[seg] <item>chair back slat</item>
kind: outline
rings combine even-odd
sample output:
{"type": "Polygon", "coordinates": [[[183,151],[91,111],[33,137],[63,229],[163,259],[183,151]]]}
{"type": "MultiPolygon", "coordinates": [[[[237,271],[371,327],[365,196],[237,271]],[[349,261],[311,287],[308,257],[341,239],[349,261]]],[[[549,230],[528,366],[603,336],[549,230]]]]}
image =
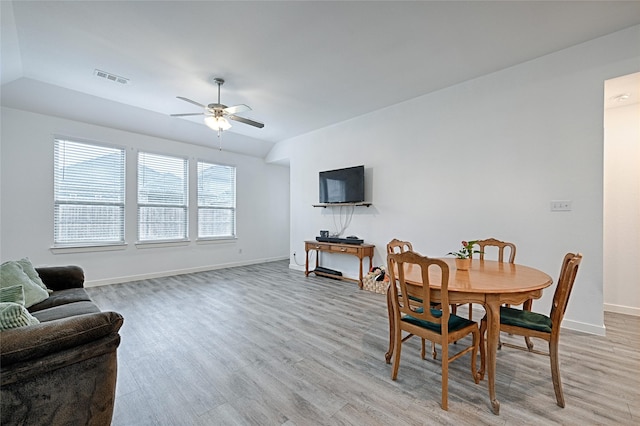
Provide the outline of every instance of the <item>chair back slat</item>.
{"type": "Polygon", "coordinates": [[[509,254],[508,261],[510,263],[515,263],[516,248],[515,244],[509,242],[501,241],[497,239],[493,238],[490,238],[482,240],[477,240],[476,243],[479,247],[480,252],[478,257],[483,261],[487,252],[486,247],[498,247],[498,262],[504,262],[506,249],[508,249],[509,254]]]}
{"type": "MultiPolygon", "coordinates": [[[[449,270],[448,265],[443,260],[423,256],[411,251],[400,253],[391,253],[387,254],[388,264],[388,272],[390,279],[390,286],[392,302],[400,313],[422,320],[438,324],[447,324],[449,319],[449,310],[444,308],[441,317],[435,317],[431,312],[431,293],[429,287],[431,280],[429,272],[430,268],[440,268],[433,276],[440,276],[441,302],[442,306],[448,306],[448,292],[449,270]],[[422,284],[417,286],[405,280],[405,271],[411,268],[419,268],[422,284]]],[[[448,327],[442,327],[443,335],[448,327]]]]}
{"type": "Polygon", "coordinates": [[[403,241],[398,239],[392,239],[387,245],[387,253],[400,253],[410,251],[414,251],[411,243],[407,241],[403,241]]]}
{"type": "Polygon", "coordinates": [[[559,332],[560,325],[564,316],[573,287],[581,260],[582,260],[582,254],[567,253],[564,257],[557,285],[554,294],[550,315],[554,328],[559,332]]]}

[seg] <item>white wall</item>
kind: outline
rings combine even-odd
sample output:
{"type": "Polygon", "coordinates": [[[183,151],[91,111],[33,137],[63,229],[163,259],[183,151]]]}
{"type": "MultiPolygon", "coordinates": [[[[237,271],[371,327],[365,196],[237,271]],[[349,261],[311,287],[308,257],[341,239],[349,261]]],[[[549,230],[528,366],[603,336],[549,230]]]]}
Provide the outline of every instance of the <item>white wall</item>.
{"type": "MultiPolygon", "coordinates": [[[[640,58],[636,42],[640,37],[640,25],[626,30],[339,124],[284,142],[290,153],[291,181],[291,251],[298,254],[290,265],[298,270],[304,259],[304,240],[314,239],[320,229],[335,230],[334,222],[339,220],[339,210],[312,208],[318,200],[318,171],[361,164],[366,166],[366,192],[372,207],[357,207],[346,235],[355,234],[376,245],[375,264],[384,264],[386,243],[394,237],[412,241],[416,250],[429,256],[441,256],[458,248],[460,240],[493,237],[517,243],[518,251],[516,261],[542,270],[557,278],[562,258],[567,251],[582,251],[584,258],[563,326],[598,334],[604,334],[603,304],[603,81],[612,77],[637,71],[640,58]],[[550,212],[550,200],[573,200],[573,210],[569,212],[550,212]]],[[[349,277],[357,276],[356,257],[323,255],[323,266],[339,270],[349,277]]],[[[552,287],[534,305],[533,310],[548,313],[553,291],[552,287]]]]}
{"type": "Polygon", "coordinates": [[[640,315],[640,262],[638,258],[640,249],[640,102],[627,106],[607,109],[605,115],[604,174],[604,296],[605,310],[634,315],[640,315]]]}
{"type": "MultiPolygon", "coordinates": [[[[289,168],[267,164],[263,159],[235,154],[199,146],[168,140],[2,107],[1,154],[1,233],[0,256],[3,261],[28,256],[35,265],[57,265],[76,264],[84,267],[88,285],[103,284],[281,259],[286,259],[289,246],[289,168]],[[233,165],[237,167],[237,240],[231,242],[199,243],[192,241],[184,247],[136,248],[136,230],[135,159],[137,150],[144,150],[233,165]],[[127,175],[126,250],[68,253],[55,253],[50,249],[53,243],[53,135],[127,146],[127,175]]],[[[195,211],[190,213],[191,237],[195,234],[195,211]]]]}

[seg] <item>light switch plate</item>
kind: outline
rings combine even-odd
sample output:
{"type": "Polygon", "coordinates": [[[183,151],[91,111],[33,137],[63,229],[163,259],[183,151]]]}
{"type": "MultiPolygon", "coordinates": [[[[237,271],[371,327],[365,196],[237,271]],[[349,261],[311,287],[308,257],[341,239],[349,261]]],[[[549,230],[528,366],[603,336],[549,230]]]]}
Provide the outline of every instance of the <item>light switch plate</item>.
{"type": "Polygon", "coordinates": [[[550,203],[550,210],[554,212],[561,211],[571,211],[572,209],[572,201],[570,200],[552,200],[550,203]]]}

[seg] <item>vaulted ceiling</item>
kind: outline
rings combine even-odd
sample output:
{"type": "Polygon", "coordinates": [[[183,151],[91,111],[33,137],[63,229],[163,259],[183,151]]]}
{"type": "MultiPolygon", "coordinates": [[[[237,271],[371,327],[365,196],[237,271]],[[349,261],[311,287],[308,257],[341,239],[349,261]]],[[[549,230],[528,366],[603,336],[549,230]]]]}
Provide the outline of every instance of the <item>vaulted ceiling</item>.
{"type": "Polygon", "coordinates": [[[202,123],[202,117],[172,118],[171,113],[199,112],[198,107],[175,98],[180,95],[204,104],[216,102],[217,90],[211,79],[222,76],[226,81],[221,90],[221,100],[225,105],[248,104],[253,110],[241,115],[266,123],[263,130],[231,121],[233,127],[223,135],[225,150],[264,157],[275,143],[557,51],[640,23],[640,1],[521,1],[501,2],[479,1],[208,1],[1,1],[2,26],[2,105],[206,146],[217,146],[216,134],[202,123]],[[96,69],[126,79],[126,85],[96,76],[96,69]]]}

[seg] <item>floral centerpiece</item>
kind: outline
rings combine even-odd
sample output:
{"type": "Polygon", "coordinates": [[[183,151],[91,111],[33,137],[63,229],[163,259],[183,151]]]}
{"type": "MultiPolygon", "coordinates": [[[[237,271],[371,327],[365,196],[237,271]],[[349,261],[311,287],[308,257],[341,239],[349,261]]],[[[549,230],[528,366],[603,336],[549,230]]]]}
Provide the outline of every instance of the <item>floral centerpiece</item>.
{"type": "Polygon", "coordinates": [[[477,239],[472,241],[461,241],[462,246],[460,250],[456,252],[449,252],[448,255],[453,255],[457,258],[464,259],[471,258],[473,253],[482,253],[478,250],[473,250],[473,246],[478,243],[477,239]]]}
{"type": "Polygon", "coordinates": [[[469,270],[471,258],[473,253],[483,253],[479,250],[473,250],[474,245],[479,241],[473,240],[471,241],[461,241],[462,246],[461,249],[456,252],[450,252],[446,254],[456,256],[456,268],[459,270],[469,270]]]}

